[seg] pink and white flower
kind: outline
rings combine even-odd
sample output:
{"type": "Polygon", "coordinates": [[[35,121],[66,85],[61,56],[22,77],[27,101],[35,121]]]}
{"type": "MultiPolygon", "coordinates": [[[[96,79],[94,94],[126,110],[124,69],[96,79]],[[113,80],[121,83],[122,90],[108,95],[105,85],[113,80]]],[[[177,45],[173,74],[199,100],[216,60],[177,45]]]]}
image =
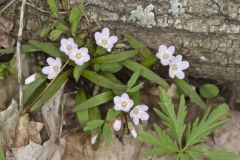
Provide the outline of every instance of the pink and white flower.
{"type": "Polygon", "coordinates": [[[74,50],[70,53],[69,58],[74,61],[76,61],[74,62],[78,65],[82,65],[90,60],[90,57],[88,53],[88,49],[85,47],[83,47],[79,49],[78,48],[72,49],[74,50]]]}
{"type": "Polygon", "coordinates": [[[138,105],[133,108],[130,113],[130,117],[133,119],[133,123],[136,125],[139,125],[139,119],[143,120],[144,121],[148,120],[149,119],[149,115],[146,111],[148,110],[148,106],[141,104],[143,105],[138,105]]]}
{"type": "Polygon", "coordinates": [[[36,73],[31,75],[25,79],[25,83],[26,85],[31,83],[35,81],[37,79],[37,75],[39,74],[36,73]]]}
{"type": "Polygon", "coordinates": [[[129,112],[132,107],[133,107],[134,103],[132,99],[130,99],[127,93],[124,93],[120,96],[118,96],[114,97],[114,108],[116,111],[120,111],[129,112]]]}
{"type": "Polygon", "coordinates": [[[96,41],[96,43],[97,45],[102,47],[106,49],[107,49],[108,52],[112,52],[111,51],[114,45],[118,40],[117,36],[110,36],[110,32],[108,28],[105,28],[101,31],[103,32],[96,32],[94,36],[96,41]]]}
{"type": "Polygon", "coordinates": [[[47,57],[47,62],[49,66],[47,66],[43,68],[42,69],[42,73],[48,75],[48,79],[53,79],[58,76],[58,75],[61,71],[62,63],[60,59],[61,58],[56,57],[58,58],[55,59],[51,57],[49,57],[48,59],[47,57]]]}
{"type": "Polygon", "coordinates": [[[95,136],[91,137],[91,144],[95,144],[96,140],[98,135],[96,134],[95,136]]]}
{"type": "Polygon", "coordinates": [[[175,57],[174,56],[170,64],[169,72],[169,76],[172,78],[176,77],[180,79],[184,79],[185,75],[183,71],[184,70],[188,68],[189,66],[189,62],[187,61],[182,61],[182,57],[183,56],[179,55],[175,57]]]}
{"type": "Polygon", "coordinates": [[[69,38],[67,39],[63,38],[61,41],[60,51],[64,52],[66,55],[70,55],[73,50],[78,48],[78,45],[74,42],[73,38],[69,38]]]}
{"type": "Polygon", "coordinates": [[[158,57],[163,65],[168,65],[170,64],[173,57],[174,51],[175,53],[175,48],[174,46],[170,46],[169,48],[165,45],[160,45],[157,54],[156,52],[157,59],[158,57]]]}

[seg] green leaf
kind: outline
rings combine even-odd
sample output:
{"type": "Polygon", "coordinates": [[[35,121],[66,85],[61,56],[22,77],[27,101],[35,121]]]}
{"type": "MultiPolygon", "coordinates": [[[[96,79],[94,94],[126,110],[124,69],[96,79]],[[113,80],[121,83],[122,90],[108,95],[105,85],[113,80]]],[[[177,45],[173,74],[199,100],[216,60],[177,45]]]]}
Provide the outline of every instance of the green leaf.
{"type": "Polygon", "coordinates": [[[85,126],[84,131],[90,131],[102,126],[104,123],[104,121],[100,119],[96,120],[93,120],[87,123],[86,128],[85,126]]]}
{"type": "MultiPolygon", "coordinates": [[[[46,43],[34,40],[30,40],[29,43],[33,45],[35,47],[44,52],[53,57],[58,57],[64,62],[65,62],[69,59],[68,58],[64,53],[60,51],[59,47],[55,47],[57,46],[53,43],[46,43]]],[[[75,67],[75,63],[71,61],[69,63],[70,65],[74,65],[75,67]]]]}
{"type": "Polygon", "coordinates": [[[103,137],[107,147],[108,146],[109,146],[112,140],[112,132],[110,126],[109,127],[108,123],[105,123],[103,127],[103,137]]]}
{"type": "Polygon", "coordinates": [[[52,16],[54,17],[58,17],[58,8],[56,0],[47,0],[49,7],[51,11],[52,16]]]}
{"type": "Polygon", "coordinates": [[[216,150],[214,151],[205,152],[204,154],[205,156],[212,160],[239,160],[240,156],[240,155],[232,152],[229,152],[221,150],[216,150]]]}
{"type": "Polygon", "coordinates": [[[112,93],[113,92],[108,91],[97,95],[93,97],[92,97],[84,102],[74,107],[73,111],[76,112],[91,108],[95,107],[108,102],[112,100],[114,97],[112,93]]]}
{"type": "MultiPolygon", "coordinates": [[[[22,46],[21,50],[23,53],[34,52],[40,51],[41,50],[33,45],[29,44],[27,45],[22,45],[21,48],[22,46]]],[[[11,47],[13,48],[0,49],[0,56],[6,54],[15,53],[16,51],[16,47],[11,47]]]]}
{"type": "Polygon", "coordinates": [[[58,20],[57,22],[56,20],[55,27],[56,29],[61,31],[64,32],[68,31],[68,28],[64,22],[65,21],[62,21],[58,20]]]}
{"type": "Polygon", "coordinates": [[[42,37],[42,38],[47,36],[47,35],[50,31],[50,27],[48,26],[44,27],[40,32],[40,37],[42,37]]]}
{"type": "Polygon", "coordinates": [[[110,121],[117,117],[117,116],[121,113],[113,109],[109,109],[106,117],[106,121],[110,121]]]}
{"type": "Polygon", "coordinates": [[[174,80],[176,84],[182,91],[185,95],[189,96],[192,102],[196,103],[199,107],[204,108],[206,108],[206,105],[198,94],[193,90],[192,86],[187,83],[186,81],[178,79],[179,78],[175,78],[174,80]]]}
{"type": "Polygon", "coordinates": [[[23,103],[26,104],[26,103],[30,104],[30,101],[34,100],[31,98],[36,96],[34,95],[39,95],[38,90],[39,92],[39,89],[43,87],[47,79],[46,76],[40,75],[41,76],[37,78],[33,83],[29,84],[24,92],[23,99],[23,103]]]}
{"type": "Polygon", "coordinates": [[[61,35],[63,32],[64,31],[59,30],[55,29],[57,30],[52,30],[50,33],[50,39],[54,41],[58,39],[61,35]]]}
{"type": "Polygon", "coordinates": [[[220,127],[228,122],[229,121],[225,119],[221,119],[229,113],[229,109],[227,105],[226,104],[222,104],[212,111],[210,107],[206,109],[206,110],[201,120],[199,121],[198,117],[193,123],[193,124],[188,126],[186,144],[186,146],[188,146],[196,144],[200,142],[205,138],[215,129],[220,127]]]}
{"type": "Polygon", "coordinates": [[[100,69],[105,72],[108,72],[115,73],[121,70],[123,66],[121,64],[117,63],[109,63],[105,64],[100,64],[100,69]]]}
{"type": "Polygon", "coordinates": [[[131,77],[127,84],[128,89],[129,88],[132,88],[134,86],[138,79],[140,75],[141,71],[142,70],[139,70],[135,72],[131,77]]]}
{"type": "Polygon", "coordinates": [[[161,156],[169,153],[170,152],[163,147],[160,148],[156,148],[147,150],[142,153],[145,155],[154,155],[161,156]]]}
{"type": "Polygon", "coordinates": [[[107,50],[106,49],[99,46],[97,46],[95,53],[95,54],[99,55],[103,55],[107,53],[107,50]]]}
{"type": "Polygon", "coordinates": [[[219,92],[219,90],[217,86],[213,84],[206,84],[202,85],[199,87],[200,95],[205,98],[208,99],[212,99],[218,96],[219,92]]]}
{"type": "Polygon", "coordinates": [[[82,76],[99,86],[106,88],[113,89],[125,89],[126,87],[124,85],[118,84],[107,78],[96,73],[97,72],[88,71],[90,70],[85,70],[82,72],[82,76]]]}
{"type": "MultiPolygon", "coordinates": [[[[89,117],[88,110],[82,110],[84,111],[77,112],[77,117],[82,127],[85,127],[86,123],[89,121],[89,117]]],[[[80,89],[76,95],[75,98],[75,106],[79,105],[80,104],[87,100],[86,94],[84,90],[82,89],[80,89]]]]}
{"type": "Polygon", "coordinates": [[[127,60],[122,62],[121,62],[125,67],[135,72],[139,70],[141,70],[141,75],[147,79],[160,85],[165,88],[169,87],[168,86],[168,83],[163,79],[160,77],[155,73],[149,69],[142,65],[132,60],[127,60]]]}
{"type": "Polygon", "coordinates": [[[66,81],[70,72],[70,70],[66,71],[61,74],[55,79],[54,80],[52,83],[47,86],[48,87],[45,91],[40,97],[32,106],[30,110],[31,112],[36,110],[44,105],[44,103],[48,101],[49,99],[53,97],[56,92],[61,88],[66,81]]]}
{"type": "Polygon", "coordinates": [[[133,93],[139,91],[142,87],[143,89],[144,83],[145,82],[142,82],[137,85],[131,88],[127,88],[126,92],[127,91],[129,93],[133,93]]]}
{"type": "Polygon", "coordinates": [[[77,65],[75,66],[73,71],[73,75],[76,81],[77,82],[80,78],[81,75],[84,70],[88,65],[88,63],[85,63],[85,64],[81,66],[77,65]]]}
{"type": "Polygon", "coordinates": [[[137,137],[139,141],[142,141],[146,143],[151,145],[162,146],[162,144],[159,140],[159,139],[154,136],[153,136],[150,134],[146,132],[141,131],[138,133],[138,137],[137,137]]]}
{"type": "Polygon", "coordinates": [[[77,30],[78,24],[79,23],[81,19],[84,14],[84,8],[83,4],[79,4],[75,6],[72,8],[72,9],[71,13],[69,17],[69,21],[71,25],[71,30],[73,34],[75,34],[77,30]]]}
{"type": "Polygon", "coordinates": [[[91,60],[91,62],[96,63],[115,63],[123,61],[129,59],[134,56],[138,53],[138,50],[131,50],[129,51],[125,51],[118,53],[112,53],[105,56],[98,57],[91,60]]]}
{"type": "Polygon", "coordinates": [[[3,151],[0,147],[0,160],[5,160],[5,156],[3,151]]]}

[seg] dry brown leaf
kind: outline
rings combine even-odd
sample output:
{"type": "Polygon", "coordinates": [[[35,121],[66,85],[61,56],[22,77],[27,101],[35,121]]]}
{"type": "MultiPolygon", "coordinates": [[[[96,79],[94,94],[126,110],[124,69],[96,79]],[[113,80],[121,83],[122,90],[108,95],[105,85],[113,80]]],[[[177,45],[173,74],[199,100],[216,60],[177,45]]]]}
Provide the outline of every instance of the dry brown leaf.
{"type": "Polygon", "coordinates": [[[9,33],[13,28],[13,22],[1,16],[0,17],[0,30],[5,31],[3,32],[9,33]]]}
{"type": "Polygon", "coordinates": [[[29,133],[29,140],[30,140],[38,144],[41,144],[42,142],[40,132],[43,128],[43,124],[39,122],[30,121],[29,126],[28,135],[29,133]]]}
{"type": "Polygon", "coordinates": [[[16,138],[15,147],[21,147],[27,145],[29,142],[29,133],[28,135],[29,127],[29,118],[28,114],[23,114],[25,115],[21,116],[18,122],[17,128],[16,131],[16,138]]]}
{"type": "Polygon", "coordinates": [[[14,146],[15,138],[14,140],[15,134],[15,130],[18,123],[19,117],[18,105],[13,99],[12,102],[9,107],[5,110],[1,112],[0,113],[0,145],[6,147],[12,147],[14,146]]]}
{"type": "Polygon", "coordinates": [[[15,39],[13,38],[9,35],[4,33],[0,33],[0,48],[1,46],[5,48],[13,47],[15,43],[15,39]]]}

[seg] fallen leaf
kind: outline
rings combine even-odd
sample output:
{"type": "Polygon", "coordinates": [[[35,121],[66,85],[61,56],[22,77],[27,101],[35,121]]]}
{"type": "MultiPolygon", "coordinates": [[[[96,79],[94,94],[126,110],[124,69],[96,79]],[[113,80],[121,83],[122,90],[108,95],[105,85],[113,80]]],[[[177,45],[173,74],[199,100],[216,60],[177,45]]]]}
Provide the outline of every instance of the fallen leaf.
{"type": "Polygon", "coordinates": [[[42,142],[40,132],[43,128],[44,127],[42,123],[38,122],[30,121],[29,126],[28,135],[29,133],[29,140],[30,140],[38,144],[41,144],[42,142]]]}
{"type": "Polygon", "coordinates": [[[24,114],[24,115],[20,117],[18,123],[16,131],[16,138],[15,147],[21,147],[27,145],[29,142],[29,133],[28,135],[29,127],[29,118],[28,114],[24,114]]]}
{"type": "Polygon", "coordinates": [[[13,22],[1,16],[0,17],[0,30],[5,31],[3,32],[10,33],[8,32],[12,31],[14,23],[13,25],[13,22]]]}
{"type": "Polygon", "coordinates": [[[0,48],[1,46],[5,48],[13,47],[15,43],[15,39],[13,38],[9,35],[4,33],[0,33],[0,48]]]}

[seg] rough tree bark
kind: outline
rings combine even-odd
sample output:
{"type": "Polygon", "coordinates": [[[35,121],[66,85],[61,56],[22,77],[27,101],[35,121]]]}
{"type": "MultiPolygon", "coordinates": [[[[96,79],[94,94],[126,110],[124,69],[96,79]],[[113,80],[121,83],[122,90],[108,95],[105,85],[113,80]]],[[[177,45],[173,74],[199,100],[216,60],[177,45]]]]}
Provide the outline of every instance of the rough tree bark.
{"type": "MultiPolygon", "coordinates": [[[[171,9],[173,6],[172,1],[179,1],[177,0],[94,0],[88,3],[88,4],[86,7],[87,16],[91,22],[96,22],[102,26],[107,26],[113,29],[124,32],[129,32],[140,39],[153,49],[157,49],[160,44],[175,45],[179,54],[183,54],[191,63],[191,67],[188,71],[188,74],[197,77],[202,77],[221,80],[236,81],[240,81],[240,0],[180,0],[179,12],[177,16],[174,16],[171,9]],[[151,28],[144,27],[135,22],[130,19],[131,12],[141,5],[145,8],[152,3],[154,7],[153,11],[156,24],[151,28]],[[206,61],[202,61],[199,57],[200,54],[206,57],[206,61]]],[[[26,27],[27,33],[33,32],[31,36],[36,36],[37,31],[42,25],[38,24],[47,20],[49,16],[32,9],[30,9],[26,27]]],[[[46,6],[46,2],[42,2],[39,0],[32,0],[38,6],[46,6]]],[[[86,3],[88,0],[77,0],[86,3]]]]}

